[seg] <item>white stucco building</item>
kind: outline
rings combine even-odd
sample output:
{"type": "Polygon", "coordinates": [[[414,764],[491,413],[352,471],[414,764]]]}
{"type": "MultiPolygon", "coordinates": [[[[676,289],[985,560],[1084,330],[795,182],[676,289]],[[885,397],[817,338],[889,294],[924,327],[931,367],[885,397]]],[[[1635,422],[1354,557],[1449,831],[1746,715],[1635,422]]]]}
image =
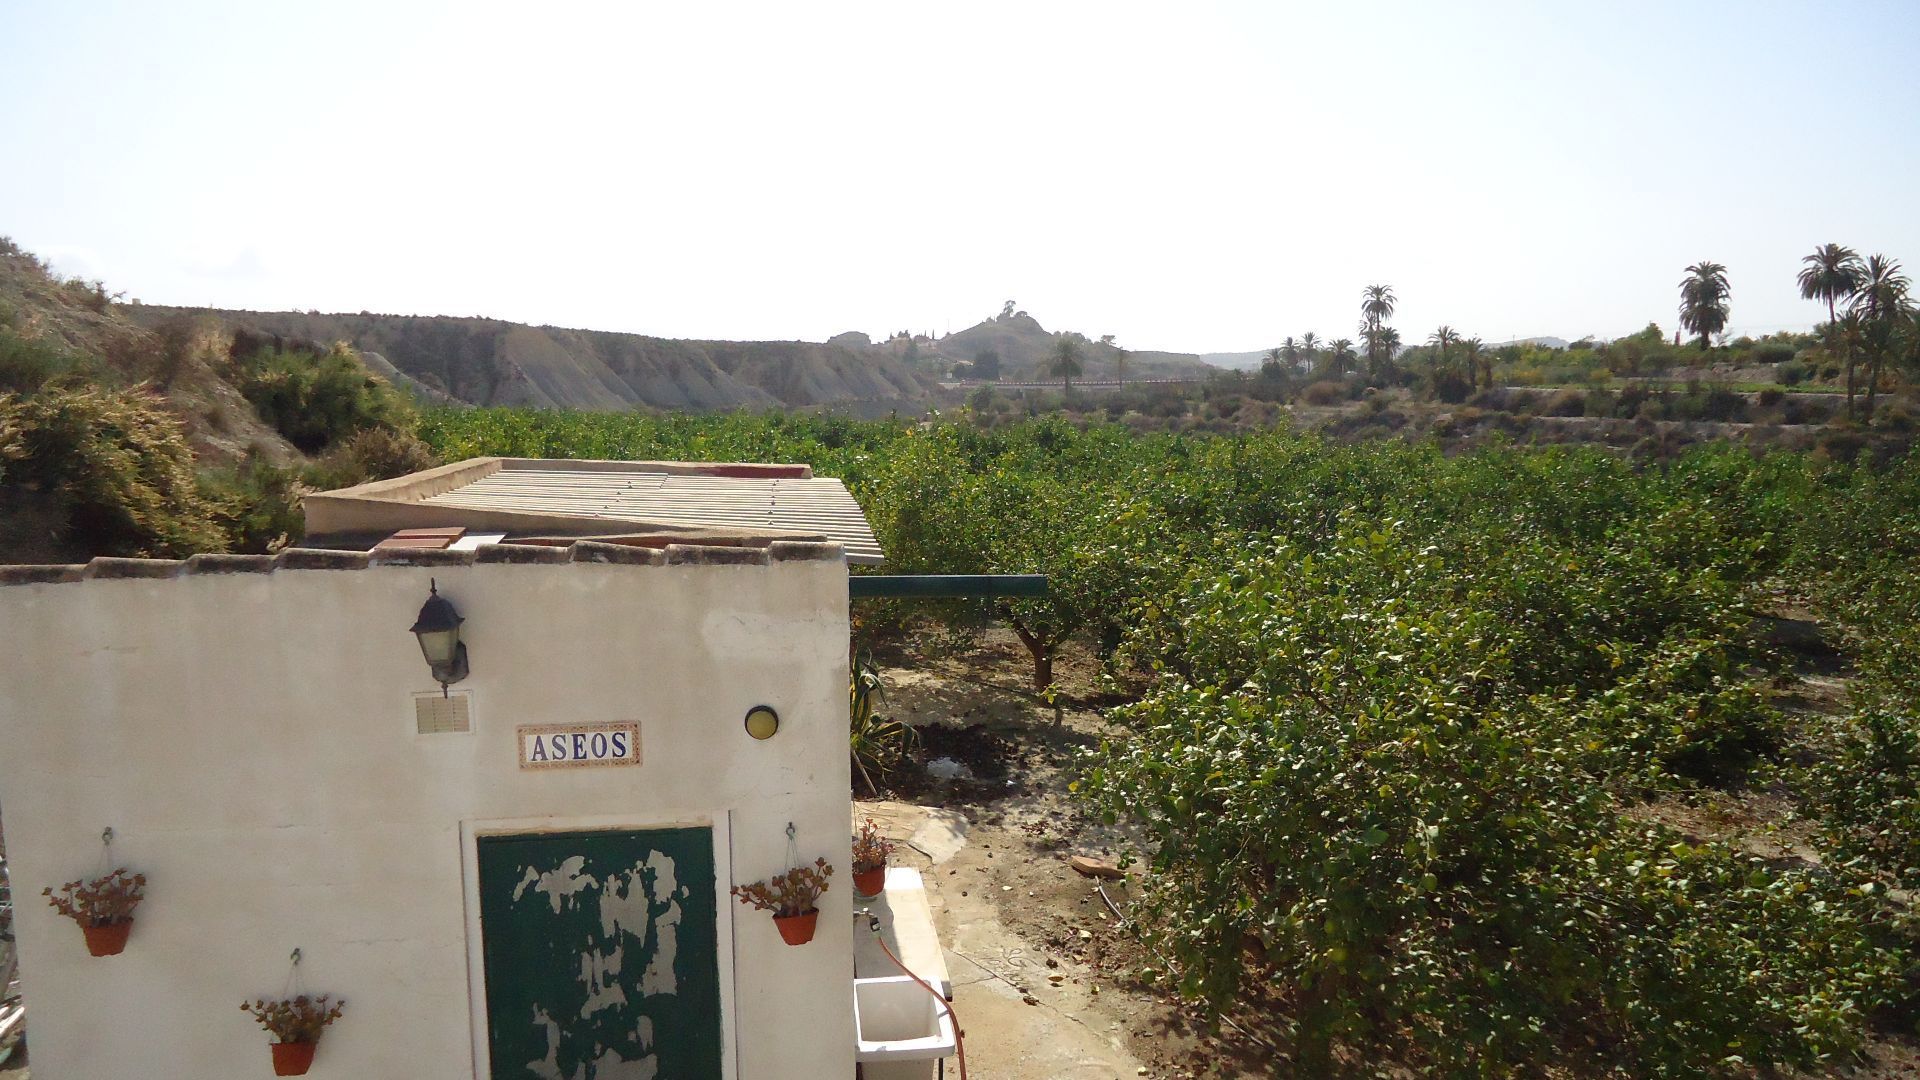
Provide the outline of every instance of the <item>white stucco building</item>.
{"type": "MultiPolygon", "coordinates": [[[[270,1075],[266,1036],[237,1005],[288,986],[346,998],[346,1013],[323,1037],[312,1076],[441,1080],[502,1076],[621,1080],[645,1077],[836,1078],[854,1075],[847,704],[848,572],[843,542],[781,538],[816,531],[779,521],[748,531],[720,522],[612,542],[566,538],[566,521],[538,521],[539,543],[482,542],[521,523],[495,518],[460,522],[466,541],[166,561],[99,559],[84,566],[0,568],[0,776],[35,1078],[179,1077],[206,1080],[270,1075]],[[38,900],[39,889],[99,872],[104,828],[114,830],[109,862],[146,874],[149,884],[124,954],[90,957],[75,926],[38,900]],[[837,867],[811,944],[784,945],[768,915],[729,901],[728,889],[821,857],[837,867]],[[459,610],[471,674],[443,692],[409,631],[431,585],[459,610]],[[778,713],[778,732],[762,742],[742,722],[757,705],[778,713]]],[[[434,511],[374,530],[439,524],[434,511]]]]}

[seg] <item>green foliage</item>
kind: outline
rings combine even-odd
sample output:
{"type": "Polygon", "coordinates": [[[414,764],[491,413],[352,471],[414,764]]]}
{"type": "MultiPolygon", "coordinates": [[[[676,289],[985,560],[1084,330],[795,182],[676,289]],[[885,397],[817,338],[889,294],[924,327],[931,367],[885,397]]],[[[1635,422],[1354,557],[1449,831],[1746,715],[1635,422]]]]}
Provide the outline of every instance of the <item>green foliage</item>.
{"type": "MultiPolygon", "coordinates": [[[[1432,444],[1338,444],[1279,428],[1218,437],[999,415],[919,424],[753,415],[706,417],[433,410],[420,429],[438,453],[810,462],[854,487],[897,572],[1046,572],[1053,587],[1046,599],[932,609],[956,623],[1005,618],[1030,642],[1038,678],[1061,644],[1076,637],[1107,651],[1112,672],[1143,691],[1086,767],[1081,794],[1140,831],[1147,865],[1137,923],[1173,964],[1158,973],[1179,990],[1222,1008],[1272,991],[1299,1029],[1304,1067],[1339,1043],[1396,1047],[1409,1062],[1443,1074],[1504,1074],[1561,1065],[1640,1076],[1702,1075],[1767,1064],[1817,1065],[1859,1045],[1868,1017],[1900,1003],[1903,931],[1880,898],[1916,864],[1914,680],[1920,661],[1920,459],[1878,467],[1714,446],[1645,464],[1591,449],[1491,447],[1451,457],[1432,444]],[[1791,771],[1794,733],[1760,681],[1771,660],[1750,629],[1762,587],[1797,582],[1856,632],[1884,696],[1868,698],[1812,784],[1838,854],[1817,872],[1766,863],[1730,847],[1689,843],[1630,814],[1646,796],[1791,771]]],[[[1693,399],[1631,387],[1584,403],[1599,412],[1693,399]]],[[[858,667],[849,702],[860,717],[858,667]]]]}
{"type": "Polygon", "coordinates": [[[268,348],[236,360],[235,383],[260,416],[303,452],[316,453],[368,429],[409,426],[407,401],[383,380],[369,373],[349,351],[339,347],[319,356],[305,351],[268,348]]]}
{"type": "Polygon", "coordinates": [[[273,553],[298,541],[304,535],[304,517],[301,498],[315,486],[304,482],[298,469],[278,467],[254,456],[231,468],[202,470],[199,487],[213,505],[213,519],[224,534],[227,549],[238,553],[257,554],[273,553]]]}
{"type": "Polygon", "coordinates": [[[1856,858],[1885,875],[1891,883],[1910,890],[1920,887],[1920,719],[1911,700],[1903,702],[1882,692],[1867,691],[1849,718],[1837,752],[1820,763],[1813,773],[1816,797],[1828,827],[1831,841],[1844,857],[1856,858]]]}
{"type": "Polygon", "coordinates": [[[387,426],[362,428],[339,441],[306,471],[306,480],[318,489],[329,490],[397,477],[436,467],[442,463],[429,447],[408,429],[387,426]]]}
{"type": "Polygon", "coordinates": [[[818,898],[828,890],[833,868],[824,858],[819,858],[810,866],[796,866],[765,881],[733,886],[732,893],[740,902],[758,910],[770,911],[777,917],[788,917],[816,911],[818,898]]]}
{"type": "Polygon", "coordinates": [[[259,999],[242,1003],[240,1008],[251,1015],[280,1044],[316,1043],[320,1038],[325,1028],[341,1018],[346,1003],[345,999],[333,1000],[328,994],[312,997],[303,994],[290,998],[269,1000],[259,999]]]}
{"type": "Polygon", "coordinates": [[[123,867],[89,880],[77,880],[64,883],[57,893],[52,887],[44,888],[42,894],[56,911],[84,927],[103,927],[129,922],[142,899],[147,880],[143,874],[134,874],[123,867]]]}
{"type": "MultiPolygon", "coordinates": [[[[1688,651],[1640,664],[1613,650],[1613,664],[1634,672],[1616,701],[1519,694],[1513,665],[1540,630],[1511,624],[1474,598],[1439,552],[1354,523],[1324,549],[1235,550],[1219,568],[1195,572],[1148,634],[1154,666],[1165,673],[1139,703],[1115,712],[1128,731],[1096,754],[1082,788],[1111,818],[1133,817],[1153,838],[1141,926],[1177,965],[1168,975],[1182,991],[1224,1008],[1255,982],[1292,986],[1302,1069],[1326,1069],[1333,1043],[1410,1040],[1413,1056],[1446,1073],[1500,1073],[1584,1055],[1577,1047],[1594,1036],[1610,1049],[1599,1061],[1637,1075],[1697,1075],[1732,1059],[1812,1063],[1856,1043],[1862,1014],[1882,1001],[1900,965],[1867,934],[1858,896],[1809,875],[1778,872],[1727,849],[1689,847],[1667,833],[1623,827],[1612,777],[1644,770],[1690,734],[1626,704],[1680,695],[1741,717],[1754,709],[1752,698],[1726,694],[1724,667],[1688,651]]],[[[1737,719],[1695,722],[1715,740],[1737,719]]],[[[1586,667],[1576,657],[1560,666],[1579,677],[1586,667]]]]}
{"type": "Polygon", "coordinates": [[[92,358],[68,349],[49,339],[25,337],[0,329],[0,393],[31,394],[51,382],[64,376],[100,378],[99,365],[92,358]]]}
{"type": "Polygon", "coordinates": [[[224,540],[215,520],[215,508],[196,487],[192,455],[177,421],[142,387],[120,392],[82,384],[74,387],[53,386],[24,399],[0,394],[0,462],[4,462],[4,479],[10,486],[51,496],[62,511],[65,541],[97,554],[161,557],[224,550],[224,540]]]}

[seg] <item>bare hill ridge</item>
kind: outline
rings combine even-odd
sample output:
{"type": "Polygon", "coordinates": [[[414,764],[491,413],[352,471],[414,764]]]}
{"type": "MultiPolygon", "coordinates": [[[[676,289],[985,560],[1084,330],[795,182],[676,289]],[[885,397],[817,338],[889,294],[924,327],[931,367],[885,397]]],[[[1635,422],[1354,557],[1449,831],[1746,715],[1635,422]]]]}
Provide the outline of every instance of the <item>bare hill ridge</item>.
{"type": "Polygon", "coordinates": [[[125,308],[133,319],[151,326],[182,314],[210,315],[230,325],[307,341],[346,341],[397,382],[471,404],[619,411],[638,407],[698,411],[758,408],[848,406],[860,411],[910,406],[926,400],[936,389],[936,370],[915,368],[884,346],[863,345],[844,336],[830,343],[673,340],[635,334],[526,325],[484,318],[238,311],[142,305],[125,308]]]}
{"type": "Polygon", "coordinates": [[[160,318],[136,321],[127,316],[142,309],[113,302],[102,286],[60,279],[41,261],[0,236],[0,326],[21,340],[50,342],[104,365],[98,375],[112,382],[143,386],[152,399],[178,420],[198,460],[226,464],[256,453],[278,464],[300,459],[299,453],[258,416],[241,392],[224,378],[215,359],[225,354],[228,343],[204,321],[160,318]]]}
{"type": "MultiPolygon", "coordinates": [[[[933,351],[949,363],[978,362],[986,353],[998,357],[1003,379],[1045,378],[1060,334],[1049,331],[1028,312],[1011,310],[1011,304],[999,315],[928,342],[933,351]]],[[[1127,350],[1125,361],[1127,377],[1172,378],[1203,376],[1213,369],[1197,354],[1147,350],[1127,350]]],[[[1074,332],[1066,332],[1081,345],[1081,357],[1087,378],[1108,378],[1118,374],[1119,346],[1074,332]]]]}

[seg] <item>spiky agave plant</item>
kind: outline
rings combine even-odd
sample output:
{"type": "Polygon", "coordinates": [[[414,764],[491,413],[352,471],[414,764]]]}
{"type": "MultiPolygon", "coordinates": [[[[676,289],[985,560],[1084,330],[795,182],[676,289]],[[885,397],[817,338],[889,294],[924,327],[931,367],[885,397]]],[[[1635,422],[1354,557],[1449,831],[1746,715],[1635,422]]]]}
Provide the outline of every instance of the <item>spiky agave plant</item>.
{"type": "Polygon", "coordinates": [[[875,708],[876,702],[884,699],[884,687],[877,668],[869,655],[862,654],[853,665],[850,677],[850,750],[853,767],[873,795],[879,793],[874,775],[883,776],[899,765],[912,745],[915,735],[910,727],[880,715],[875,708]]]}

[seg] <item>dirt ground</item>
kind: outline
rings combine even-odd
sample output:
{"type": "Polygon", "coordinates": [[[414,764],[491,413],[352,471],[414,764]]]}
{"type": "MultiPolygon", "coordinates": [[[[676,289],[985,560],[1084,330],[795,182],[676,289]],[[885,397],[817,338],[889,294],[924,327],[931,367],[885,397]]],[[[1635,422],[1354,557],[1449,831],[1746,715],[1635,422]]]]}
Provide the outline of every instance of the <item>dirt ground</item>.
{"type": "Polygon", "coordinates": [[[1096,744],[1105,731],[1096,663],[1083,653],[1063,656],[1055,675],[1067,701],[1057,728],[1052,708],[1031,692],[1028,656],[1010,632],[989,632],[969,646],[943,653],[879,656],[886,692],[879,710],[924,732],[927,757],[952,756],[973,767],[973,779],[915,781],[884,799],[862,798],[855,809],[872,817],[898,844],[894,862],[922,870],[955,988],[954,1008],[964,1030],[969,1069],[977,1076],[1025,1080],[1138,1077],[1259,1077],[1286,1074],[1271,1046],[1227,1032],[1212,1037],[1169,998],[1138,983],[1130,973],[1147,959],[1099,892],[1125,910],[1127,883],[1084,878],[1067,864],[1073,854],[1118,859],[1126,837],[1082,813],[1067,791],[1074,755],[1096,744]],[[930,816],[964,820],[965,844],[914,844],[930,816]],[[952,725],[977,726],[963,739],[952,734],[952,725]]]}

